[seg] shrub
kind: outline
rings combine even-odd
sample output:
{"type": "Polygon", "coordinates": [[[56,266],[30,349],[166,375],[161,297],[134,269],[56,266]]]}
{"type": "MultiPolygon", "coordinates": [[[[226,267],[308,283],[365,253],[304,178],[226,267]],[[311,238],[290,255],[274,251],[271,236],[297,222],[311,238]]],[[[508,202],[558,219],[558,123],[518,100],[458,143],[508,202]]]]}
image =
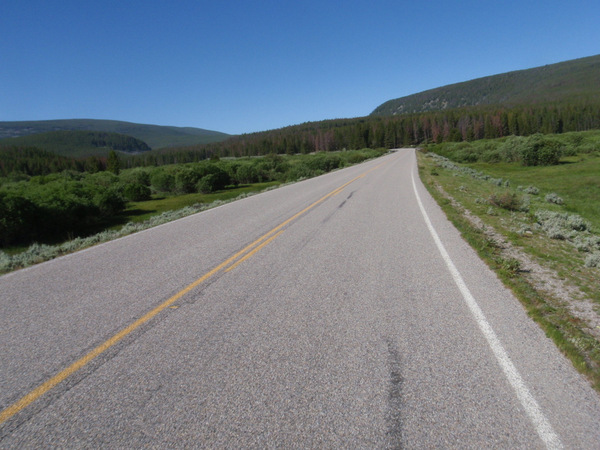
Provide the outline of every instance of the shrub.
{"type": "Polygon", "coordinates": [[[145,186],[150,186],[151,183],[150,176],[147,170],[140,168],[136,168],[134,169],[128,170],[121,173],[119,178],[122,182],[126,184],[132,184],[136,183],[145,186]]]}
{"type": "Polygon", "coordinates": [[[119,182],[119,177],[112,173],[107,171],[102,171],[89,175],[86,179],[86,183],[92,185],[96,186],[109,187],[119,182]]]}
{"type": "Polygon", "coordinates": [[[156,191],[163,192],[173,192],[175,184],[175,179],[174,175],[168,172],[163,169],[159,169],[150,176],[151,185],[156,191]]]}
{"type": "Polygon", "coordinates": [[[507,274],[512,277],[516,276],[521,270],[521,262],[514,258],[509,258],[505,259],[503,258],[499,261],[502,270],[507,274]]]}
{"type": "Polygon", "coordinates": [[[246,184],[255,183],[259,181],[259,177],[258,172],[255,167],[250,164],[241,164],[237,167],[235,176],[236,176],[238,182],[242,184],[246,184]]]}
{"type": "Polygon", "coordinates": [[[520,147],[521,163],[526,166],[551,165],[558,165],[561,154],[560,144],[555,140],[546,137],[540,134],[536,134],[529,137],[523,146],[520,147]]]}
{"type": "Polygon", "coordinates": [[[489,150],[487,151],[486,151],[482,154],[480,159],[484,162],[491,163],[497,163],[502,161],[502,155],[500,151],[498,150],[489,150]]]}
{"type": "Polygon", "coordinates": [[[175,174],[175,187],[178,192],[183,193],[191,193],[196,192],[196,185],[199,179],[198,173],[195,173],[193,169],[189,167],[183,167],[175,174]]]}
{"type": "Polygon", "coordinates": [[[528,187],[524,189],[524,192],[531,195],[537,195],[539,194],[539,190],[537,187],[533,186],[528,186],[528,187]]]}
{"type": "Polygon", "coordinates": [[[312,177],[314,175],[314,171],[309,168],[306,164],[302,163],[296,164],[287,172],[287,180],[290,181],[299,180],[299,179],[312,177]]]}
{"type": "Polygon", "coordinates": [[[228,172],[217,166],[212,164],[211,164],[206,167],[202,176],[213,175],[213,187],[215,191],[225,189],[225,187],[231,183],[231,178],[228,172]]]}
{"type": "Polygon", "coordinates": [[[120,194],[118,190],[113,188],[114,189],[109,189],[100,191],[94,198],[94,203],[98,208],[101,214],[105,216],[110,216],[115,214],[121,211],[125,208],[125,201],[121,194],[120,194]]]}
{"type": "Polygon", "coordinates": [[[0,272],[10,271],[8,270],[12,269],[12,260],[10,256],[4,252],[5,251],[0,250],[0,272]]]}
{"type": "Polygon", "coordinates": [[[567,226],[571,229],[577,231],[585,231],[589,229],[589,227],[588,223],[584,221],[584,220],[581,216],[577,215],[568,215],[567,220],[567,226]]]}
{"type": "Polygon", "coordinates": [[[600,251],[600,236],[590,235],[588,236],[577,236],[574,241],[574,244],[579,251],[593,253],[591,252],[600,251]]]}
{"type": "Polygon", "coordinates": [[[585,261],[585,266],[588,267],[600,267],[600,252],[595,252],[589,255],[588,255],[585,261]]]}
{"type": "Polygon", "coordinates": [[[600,267],[600,252],[594,252],[586,257],[585,260],[585,266],[588,267],[600,267]]]}
{"type": "Polygon", "coordinates": [[[197,184],[197,191],[203,193],[210,193],[214,192],[218,189],[219,181],[217,175],[213,174],[208,174],[200,179],[197,184]]]}
{"type": "Polygon", "coordinates": [[[452,159],[460,163],[473,163],[478,161],[479,157],[478,153],[474,149],[470,148],[466,148],[456,152],[452,154],[452,159]]]}
{"type": "Polygon", "coordinates": [[[535,216],[539,224],[549,237],[553,239],[567,239],[573,237],[579,232],[589,231],[590,225],[579,216],[566,213],[561,213],[550,211],[543,210],[536,212],[535,216]]]}
{"type": "Polygon", "coordinates": [[[498,150],[500,154],[503,161],[508,162],[517,162],[521,160],[521,153],[522,149],[526,142],[526,138],[519,136],[510,136],[499,146],[498,150]]]}
{"type": "Polygon", "coordinates": [[[313,157],[309,158],[306,163],[311,170],[315,171],[319,171],[323,173],[329,172],[341,166],[341,159],[338,155],[332,154],[319,153],[313,157]]]}
{"type": "Polygon", "coordinates": [[[348,163],[353,164],[357,164],[369,158],[368,157],[368,156],[361,152],[353,152],[347,159],[348,163]]]}
{"type": "Polygon", "coordinates": [[[519,211],[522,206],[522,202],[520,198],[516,194],[512,193],[505,193],[498,196],[493,193],[489,198],[489,203],[493,205],[507,210],[514,211],[519,211]]]}
{"type": "Polygon", "coordinates": [[[33,202],[28,199],[18,195],[0,192],[0,246],[6,246],[18,243],[26,242],[35,236],[35,224],[38,223],[37,218],[39,214],[38,208],[33,202]]]}
{"type": "Polygon", "coordinates": [[[549,203],[558,204],[556,205],[561,205],[564,203],[562,198],[560,197],[555,193],[550,193],[545,196],[545,201],[549,203]]]}
{"type": "Polygon", "coordinates": [[[133,182],[135,183],[126,184],[123,189],[123,194],[126,199],[130,201],[139,201],[150,200],[151,196],[150,188],[147,186],[137,182],[133,182]]]}

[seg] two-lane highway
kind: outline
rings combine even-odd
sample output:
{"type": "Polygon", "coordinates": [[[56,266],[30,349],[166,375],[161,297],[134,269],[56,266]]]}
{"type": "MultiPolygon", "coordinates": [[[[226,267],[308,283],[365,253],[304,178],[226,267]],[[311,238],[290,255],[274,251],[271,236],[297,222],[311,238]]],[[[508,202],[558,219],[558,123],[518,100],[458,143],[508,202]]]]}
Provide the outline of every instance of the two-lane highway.
{"type": "Polygon", "coordinates": [[[43,264],[0,277],[0,448],[45,447],[196,447],[385,448],[389,447],[532,448],[597,448],[600,444],[600,398],[528,317],[519,303],[460,237],[419,182],[414,150],[401,150],[383,158],[274,190],[43,264]]]}

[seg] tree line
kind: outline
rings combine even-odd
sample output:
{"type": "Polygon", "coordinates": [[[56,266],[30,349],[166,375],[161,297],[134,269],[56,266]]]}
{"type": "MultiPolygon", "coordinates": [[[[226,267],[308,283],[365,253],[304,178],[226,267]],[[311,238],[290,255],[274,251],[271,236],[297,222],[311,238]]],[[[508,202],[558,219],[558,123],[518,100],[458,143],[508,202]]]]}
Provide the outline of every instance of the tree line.
{"type": "Polygon", "coordinates": [[[324,151],[337,151],[345,149],[376,148],[393,148],[431,143],[470,141],[498,138],[512,135],[527,136],[539,133],[546,134],[588,130],[600,128],[600,104],[583,102],[578,104],[561,104],[532,105],[509,108],[501,107],[469,107],[443,111],[382,117],[374,116],[352,119],[339,119],[314,122],[263,132],[242,135],[217,143],[150,152],[129,157],[124,163],[129,167],[198,161],[216,155],[228,157],[254,156],[272,153],[279,154],[302,154],[324,151]]]}
{"type": "MultiPolygon", "coordinates": [[[[238,157],[274,154],[306,154],[314,152],[369,148],[393,148],[445,142],[467,142],[511,136],[528,136],[538,133],[546,134],[600,129],[600,103],[583,101],[578,103],[536,104],[511,108],[499,107],[469,107],[442,111],[394,116],[370,116],[352,119],[338,119],[306,123],[274,130],[236,136],[223,142],[149,151],[133,155],[119,153],[121,168],[145,167],[198,162],[214,157],[238,157]]],[[[38,175],[69,170],[91,172],[107,170],[107,157],[97,157],[62,159],[48,153],[36,152],[29,147],[26,152],[12,151],[5,147],[0,149],[0,176],[7,176],[14,172],[38,175]]]]}
{"type": "Polygon", "coordinates": [[[29,176],[46,175],[61,172],[66,170],[70,171],[85,172],[93,173],[106,170],[107,164],[107,157],[102,157],[92,156],[85,158],[76,158],[64,156],[48,151],[42,150],[36,147],[6,146],[0,146],[0,177],[4,177],[24,175],[29,176]]]}

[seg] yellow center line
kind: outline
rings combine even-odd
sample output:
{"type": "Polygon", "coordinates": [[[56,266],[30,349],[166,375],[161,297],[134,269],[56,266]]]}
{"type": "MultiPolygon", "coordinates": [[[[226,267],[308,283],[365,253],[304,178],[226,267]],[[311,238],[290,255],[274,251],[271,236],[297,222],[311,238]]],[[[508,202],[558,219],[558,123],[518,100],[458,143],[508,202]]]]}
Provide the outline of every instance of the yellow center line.
{"type": "Polygon", "coordinates": [[[282,228],[324,201],[340,192],[347,186],[388,162],[375,167],[354,178],[346,183],[330,192],[277,226],[220,264],[155,308],[150,311],[72,364],[27,394],[19,400],[4,410],[0,412],[0,424],[6,421],[45,394],[51,389],[82,368],[98,356],[119,342],[128,335],[155,316],[211,277],[226,268],[225,272],[230,271],[242,262],[248,259],[283,233],[282,228]]]}
{"type": "Polygon", "coordinates": [[[243,262],[248,259],[256,253],[275,239],[282,234],[285,230],[281,230],[276,234],[271,237],[264,242],[253,250],[248,253],[243,257],[236,262],[225,270],[225,272],[228,272],[232,270],[236,267],[243,262]]]}

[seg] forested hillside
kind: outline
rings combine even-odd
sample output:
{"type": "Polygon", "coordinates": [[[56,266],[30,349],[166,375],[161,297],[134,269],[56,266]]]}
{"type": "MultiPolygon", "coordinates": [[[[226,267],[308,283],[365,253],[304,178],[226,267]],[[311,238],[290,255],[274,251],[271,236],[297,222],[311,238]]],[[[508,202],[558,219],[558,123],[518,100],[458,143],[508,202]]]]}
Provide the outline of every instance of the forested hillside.
{"type": "Polygon", "coordinates": [[[60,155],[65,156],[85,157],[90,156],[105,156],[108,150],[115,150],[128,153],[136,153],[145,152],[151,150],[149,146],[144,142],[136,138],[118,133],[85,131],[52,131],[49,132],[0,140],[0,145],[18,147],[33,147],[60,155]]]}
{"type": "Polygon", "coordinates": [[[507,107],[514,107],[520,105],[531,105],[563,103],[574,104],[586,101],[600,102],[600,55],[535,68],[496,75],[436,88],[419,93],[385,102],[373,111],[372,115],[383,116],[434,111],[482,105],[501,105],[507,107]]]}
{"type": "Polygon", "coordinates": [[[53,131],[94,131],[118,133],[134,137],[143,141],[153,149],[167,147],[186,145],[202,144],[219,141],[228,138],[228,134],[197,128],[150,125],[110,120],[76,119],[69,120],[28,121],[10,122],[0,122],[0,138],[16,137],[53,131]]]}
{"type": "Polygon", "coordinates": [[[138,165],[150,165],[197,161],[214,155],[227,156],[250,156],[274,153],[282,154],[307,153],[318,151],[336,151],[345,149],[374,148],[392,148],[417,145],[427,142],[466,141],[515,135],[527,136],[537,133],[561,133],[571,131],[582,131],[600,128],[600,102],[581,102],[573,105],[535,105],[509,108],[497,106],[462,108],[444,111],[384,117],[374,116],[352,119],[341,119],[307,123],[275,130],[232,137],[226,141],[200,146],[192,146],[158,152],[150,152],[128,158],[125,164],[138,165]]]}

